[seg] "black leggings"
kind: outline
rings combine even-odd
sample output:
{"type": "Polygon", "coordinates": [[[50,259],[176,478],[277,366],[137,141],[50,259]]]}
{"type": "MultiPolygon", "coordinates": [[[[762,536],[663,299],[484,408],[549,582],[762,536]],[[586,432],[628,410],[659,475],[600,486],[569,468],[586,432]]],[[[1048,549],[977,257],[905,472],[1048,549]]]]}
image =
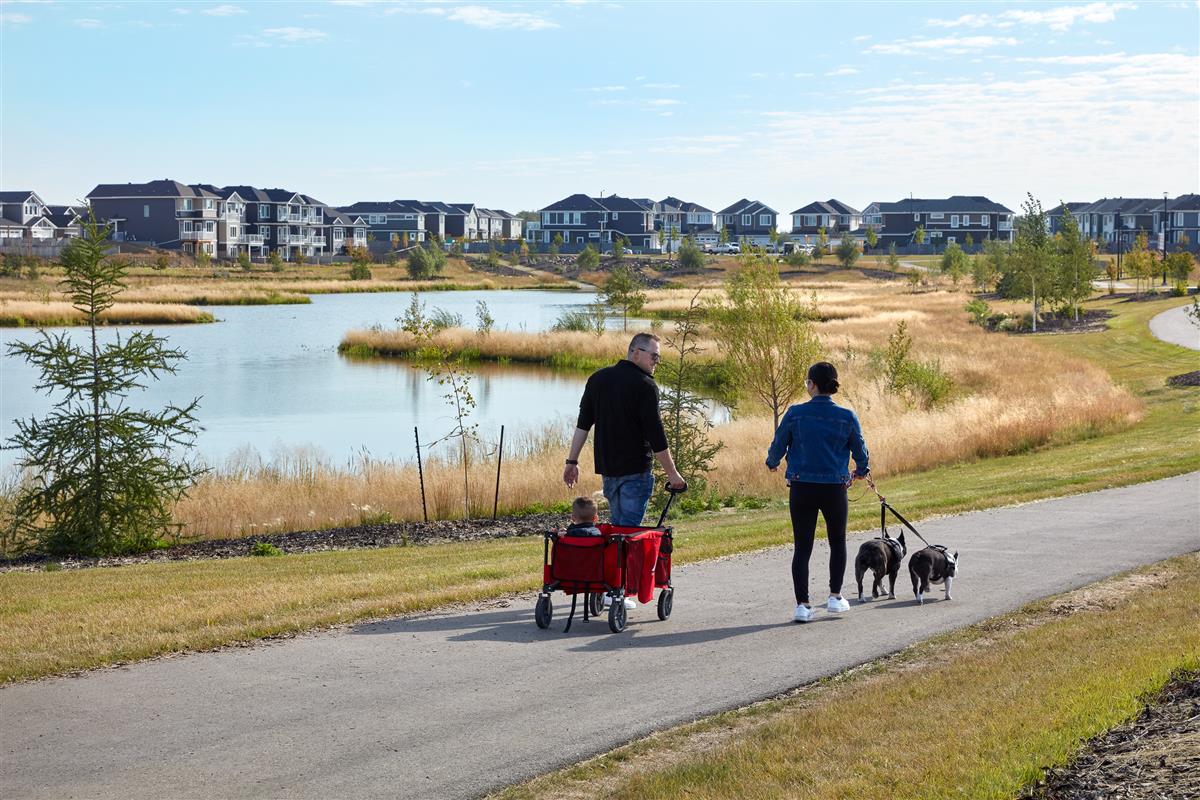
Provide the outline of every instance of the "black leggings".
{"type": "Polygon", "coordinates": [[[847,560],[846,531],[848,512],[847,490],[843,484],[791,482],[789,503],[795,544],[792,566],[792,574],[797,604],[809,603],[808,580],[808,564],[813,548],[818,510],[824,517],[830,549],[830,594],[840,595],[847,560]]]}

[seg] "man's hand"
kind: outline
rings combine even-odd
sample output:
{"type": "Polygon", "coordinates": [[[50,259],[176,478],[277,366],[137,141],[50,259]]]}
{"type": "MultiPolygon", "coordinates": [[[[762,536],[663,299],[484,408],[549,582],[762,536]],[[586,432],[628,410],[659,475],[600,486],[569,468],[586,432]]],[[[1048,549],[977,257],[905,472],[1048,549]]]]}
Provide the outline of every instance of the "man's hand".
{"type": "Polygon", "coordinates": [[[686,489],[687,485],[686,481],[681,477],[679,473],[676,471],[667,474],[667,482],[669,487],[677,491],[681,491],[686,489]]]}
{"type": "Polygon", "coordinates": [[[564,466],[563,476],[563,480],[567,487],[572,488],[575,486],[579,478],[579,469],[578,465],[572,464],[568,464],[564,466]]]}

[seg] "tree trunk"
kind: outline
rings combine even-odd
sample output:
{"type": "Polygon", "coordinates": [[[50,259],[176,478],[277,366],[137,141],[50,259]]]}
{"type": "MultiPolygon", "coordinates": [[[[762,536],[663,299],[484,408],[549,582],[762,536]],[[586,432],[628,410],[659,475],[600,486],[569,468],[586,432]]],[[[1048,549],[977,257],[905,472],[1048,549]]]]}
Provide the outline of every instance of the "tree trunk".
{"type": "Polygon", "coordinates": [[[1038,308],[1036,288],[1036,279],[1032,279],[1031,283],[1032,287],[1032,332],[1036,333],[1037,329],[1038,312],[1038,308]]]}

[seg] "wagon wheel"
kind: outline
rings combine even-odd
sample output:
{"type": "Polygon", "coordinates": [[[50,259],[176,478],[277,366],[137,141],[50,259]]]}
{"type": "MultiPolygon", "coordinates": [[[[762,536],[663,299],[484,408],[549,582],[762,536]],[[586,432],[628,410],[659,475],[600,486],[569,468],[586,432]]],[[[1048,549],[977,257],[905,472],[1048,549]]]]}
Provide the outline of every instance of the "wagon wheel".
{"type": "Polygon", "coordinates": [[[539,629],[545,629],[550,626],[553,614],[553,606],[550,594],[540,594],[535,607],[535,621],[539,629]]]}
{"type": "Polygon", "coordinates": [[[657,611],[659,620],[665,620],[669,618],[671,614],[673,605],[673,588],[664,588],[659,594],[657,611]]]}
{"type": "Polygon", "coordinates": [[[627,614],[624,603],[624,597],[614,597],[609,609],[609,626],[611,631],[615,633],[620,633],[625,629],[627,620],[627,614]]]}
{"type": "Polygon", "coordinates": [[[596,592],[590,594],[588,599],[590,616],[599,617],[603,610],[604,592],[596,592]]]}

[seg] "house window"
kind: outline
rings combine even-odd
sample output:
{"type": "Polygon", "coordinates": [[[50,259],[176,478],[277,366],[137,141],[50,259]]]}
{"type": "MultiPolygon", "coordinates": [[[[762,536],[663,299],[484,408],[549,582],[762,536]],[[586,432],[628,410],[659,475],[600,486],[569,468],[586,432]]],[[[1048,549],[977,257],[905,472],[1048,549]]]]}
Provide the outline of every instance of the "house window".
{"type": "Polygon", "coordinates": [[[808,227],[812,227],[816,225],[816,215],[804,215],[802,218],[802,226],[808,227]]]}
{"type": "Polygon", "coordinates": [[[192,223],[189,221],[185,221],[182,228],[183,232],[188,233],[192,232],[192,223]]]}
{"type": "Polygon", "coordinates": [[[259,219],[270,219],[270,210],[268,205],[262,204],[258,204],[258,211],[259,219]]]}
{"type": "Polygon", "coordinates": [[[981,214],[980,217],[980,224],[986,227],[989,223],[989,219],[987,214],[981,214]]]}
{"type": "Polygon", "coordinates": [[[205,225],[205,231],[211,233],[215,231],[215,223],[211,221],[207,221],[205,225]]]}
{"type": "Polygon", "coordinates": [[[752,226],[752,214],[742,214],[742,226],[752,226]]]}
{"type": "Polygon", "coordinates": [[[931,212],[929,215],[930,220],[939,220],[944,219],[944,212],[931,212]]]}
{"type": "Polygon", "coordinates": [[[213,209],[213,200],[211,199],[206,199],[205,202],[205,209],[209,209],[209,210],[213,209]]]}
{"type": "Polygon", "coordinates": [[[143,206],[143,217],[147,219],[150,215],[150,206],[147,204],[143,206]]]}
{"type": "Polygon", "coordinates": [[[968,214],[962,216],[962,222],[963,226],[970,226],[970,215],[968,214]]]}
{"type": "Polygon", "coordinates": [[[593,232],[589,232],[589,238],[599,239],[599,232],[595,231],[591,231],[593,232]]]}
{"type": "Polygon", "coordinates": [[[914,213],[913,216],[914,221],[920,222],[920,214],[918,213],[914,213]]]}
{"type": "Polygon", "coordinates": [[[1175,212],[1174,219],[1174,223],[1173,223],[1175,227],[1183,227],[1185,223],[1184,222],[1184,212],[1175,212]]]}
{"type": "Polygon", "coordinates": [[[955,228],[959,227],[959,215],[951,215],[951,227],[955,228]]]}
{"type": "Polygon", "coordinates": [[[956,237],[954,236],[949,236],[945,238],[947,239],[947,244],[951,243],[955,243],[956,241],[956,237]]]}
{"type": "Polygon", "coordinates": [[[771,223],[771,216],[768,214],[761,214],[759,218],[760,222],[760,226],[768,227],[771,223]]]}
{"type": "Polygon", "coordinates": [[[340,227],[335,227],[333,230],[333,238],[336,240],[340,240],[344,239],[344,229],[340,227]]]}
{"type": "Polygon", "coordinates": [[[191,199],[183,199],[183,210],[189,211],[193,208],[191,199]]]}
{"type": "Polygon", "coordinates": [[[229,232],[230,238],[236,239],[238,236],[238,230],[237,226],[230,226],[229,232]]]}

